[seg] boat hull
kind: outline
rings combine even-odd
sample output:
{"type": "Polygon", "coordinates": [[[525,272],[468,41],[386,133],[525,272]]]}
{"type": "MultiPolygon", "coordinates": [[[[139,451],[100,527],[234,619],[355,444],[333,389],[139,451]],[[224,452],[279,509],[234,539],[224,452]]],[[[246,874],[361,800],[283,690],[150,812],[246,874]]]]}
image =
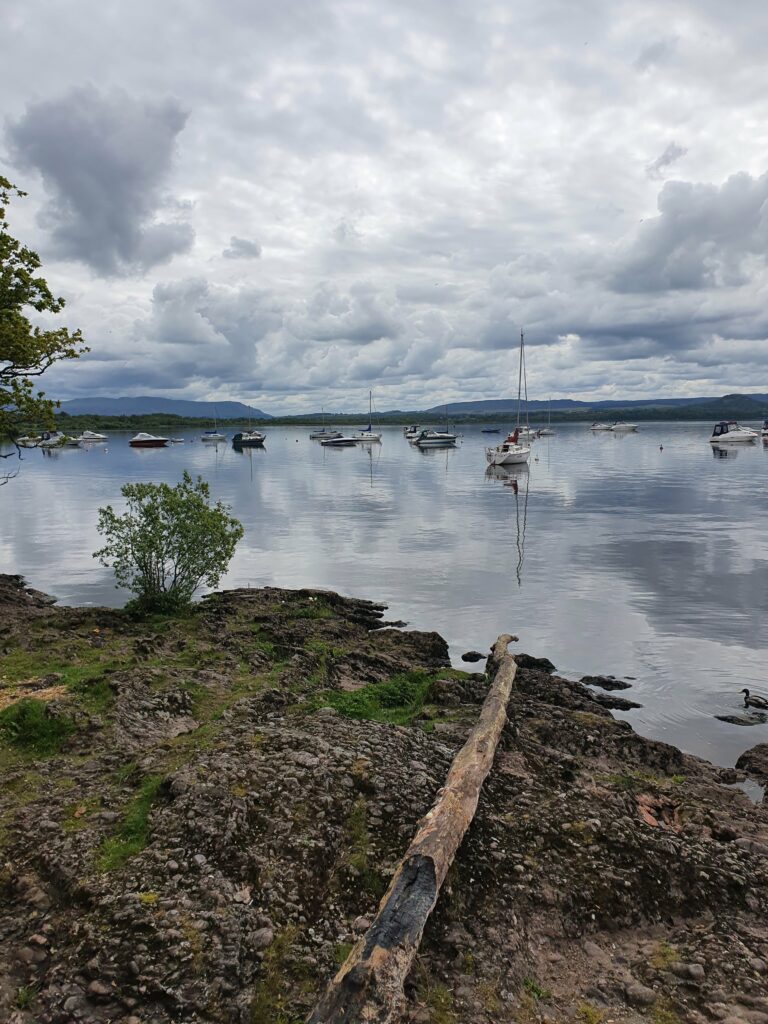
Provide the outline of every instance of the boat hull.
{"type": "Polygon", "coordinates": [[[530,456],[531,448],[526,445],[517,445],[499,449],[493,448],[486,449],[486,457],[490,466],[500,466],[519,465],[528,462],[530,456]]]}
{"type": "Polygon", "coordinates": [[[136,448],[157,448],[166,447],[169,442],[164,439],[158,439],[154,440],[129,441],[129,446],[136,448]]]}

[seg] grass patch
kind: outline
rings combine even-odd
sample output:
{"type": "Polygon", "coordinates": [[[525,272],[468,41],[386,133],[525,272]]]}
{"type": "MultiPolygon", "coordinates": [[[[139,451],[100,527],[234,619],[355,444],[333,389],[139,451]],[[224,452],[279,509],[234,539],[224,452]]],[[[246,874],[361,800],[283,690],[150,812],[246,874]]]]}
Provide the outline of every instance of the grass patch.
{"type": "Polygon", "coordinates": [[[119,868],[130,858],[146,847],[150,834],[148,817],[162,781],[162,776],[154,775],[147,777],[140,786],[138,792],[127,808],[116,835],[107,839],[102,843],[98,858],[97,865],[100,871],[110,871],[119,868]]]}
{"type": "Polygon", "coordinates": [[[660,998],[653,1006],[650,1011],[650,1017],[654,1024],[680,1024],[680,1018],[671,1001],[667,998],[660,998]]]}
{"type": "Polygon", "coordinates": [[[345,962],[354,947],[354,944],[349,942],[338,942],[334,948],[334,960],[337,965],[340,966],[345,962]]]}
{"type": "Polygon", "coordinates": [[[395,676],[386,682],[370,684],[354,691],[325,691],[316,695],[313,701],[313,709],[323,706],[332,706],[344,717],[382,722],[399,725],[407,725],[418,715],[424,705],[433,677],[423,672],[415,671],[395,676]]]}
{"type": "Polygon", "coordinates": [[[523,989],[536,1000],[545,1000],[551,998],[551,991],[545,987],[541,986],[536,979],[528,977],[523,980],[523,989]]]}
{"type": "Polygon", "coordinates": [[[33,986],[22,986],[17,990],[16,1001],[16,1007],[20,1010],[28,1010],[32,1008],[37,996],[37,989],[33,986]]]}
{"type": "Polygon", "coordinates": [[[379,900],[386,890],[387,884],[384,878],[371,865],[369,859],[370,836],[367,825],[367,806],[364,798],[359,796],[346,820],[345,826],[349,847],[346,863],[355,871],[361,888],[375,898],[379,900]]]}
{"type": "Polygon", "coordinates": [[[250,1010],[250,1024],[302,1024],[303,1017],[290,1011],[290,1000],[302,986],[296,984],[303,979],[296,977],[296,971],[290,963],[290,953],[298,934],[296,927],[289,926],[279,932],[265,953],[261,968],[261,976],[255,988],[250,1010]]]}
{"type": "Polygon", "coordinates": [[[633,792],[649,789],[668,789],[673,786],[682,784],[685,780],[685,776],[680,775],[662,776],[647,772],[634,771],[624,773],[603,775],[598,777],[599,781],[607,783],[618,789],[633,792]]]}
{"type": "Polygon", "coordinates": [[[588,1002],[583,1001],[578,1004],[576,1012],[576,1017],[580,1024],[602,1024],[606,1016],[606,1012],[597,1008],[588,1002]]]}
{"type": "Polygon", "coordinates": [[[661,970],[667,969],[674,963],[680,960],[680,956],[677,950],[671,945],[665,941],[660,941],[656,945],[649,959],[650,964],[655,968],[661,970]]]}
{"type": "Polygon", "coordinates": [[[431,980],[422,969],[421,977],[416,989],[417,998],[428,1010],[430,1024],[456,1024],[458,1018],[454,1010],[453,996],[450,990],[444,983],[431,980]]]}
{"type": "Polygon", "coordinates": [[[68,717],[50,715],[45,702],[31,698],[23,698],[0,712],[0,739],[6,744],[35,756],[51,756],[57,753],[64,742],[75,730],[74,722],[68,717]]]}

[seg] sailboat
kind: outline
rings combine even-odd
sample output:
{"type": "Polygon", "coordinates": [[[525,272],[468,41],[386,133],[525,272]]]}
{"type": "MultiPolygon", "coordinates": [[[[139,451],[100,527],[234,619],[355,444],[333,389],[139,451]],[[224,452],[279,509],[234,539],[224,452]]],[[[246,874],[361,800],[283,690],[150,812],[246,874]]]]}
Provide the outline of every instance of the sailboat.
{"type": "Polygon", "coordinates": [[[372,428],[372,393],[369,389],[369,410],[368,425],[366,429],[352,434],[355,440],[359,442],[381,442],[381,432],[374,432],[372,428]]]}
{"type": "Polygon", "coordinates": [[[214,430],[205,431],[201,436],[200,441],[217,444],[226,441],[226,436],[218,432],[217,423],[217,413],[215,405],[214,408],[214,430]]]}
{"type": "Polygon", "coordinates": [[[309,435],[309,439],[324,441],[322,440],[336,439],[342,436],[341,432],[339,431],[326,428],[325,421],[324,409],[321,409],[322,423],[322,429],[311,431],[309,435]]]}
{"type": "Polygon", "coordinates": [[[493,466],[499,466],[519,464],[527,462],[530,456],[531,446],[519,443],[521,424],[521,406],[524,360],[524,333],[521,328],[518,380],[517,422],[515,431],[509,434],[502,443],[494,447],[486,447],[486,461],[493,466]]]}
{"type": "Polygon", "coordinates": [[[550,397],[548,408],[548,418],[547,427],[539,429],[538,436],[553,436],[556,432],[551,427],[551,399],[550,397]]]}

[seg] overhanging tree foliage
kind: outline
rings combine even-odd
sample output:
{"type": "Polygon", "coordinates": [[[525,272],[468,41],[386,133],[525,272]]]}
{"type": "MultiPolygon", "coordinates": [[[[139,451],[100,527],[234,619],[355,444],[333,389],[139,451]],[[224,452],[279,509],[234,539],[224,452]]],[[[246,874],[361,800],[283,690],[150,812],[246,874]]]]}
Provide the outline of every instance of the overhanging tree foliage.
{"type": "Polygon", "coordinates": [[[107,537],[107,545],[93,554],[106,566],[112,565],[118,585],[134,591],[137,597],[131,606],[141,612],[173,612],[189,604],[196,589],[202,584],[215,588],[226,569],[244,530],[239,521],[229,515],[230,509],[220,501],[211,506],[209,486],[200,476],[195,482],[186,470],[181,482],[173,488],[167,484],[139,483],[123,485],[121,492],[129,504],[124,515],[117,515],[111,506],[99,509],[98,531],[107,537]]]}
{"type": "Polygon", "coordinates": [[[35,378],[39,377],[58,360],[76,358],[87,350],[79,330],[72,332],[65,328],[45,330],[32,324],[24,312],[59,313],[65,305],[64,298],[54,296],[44,278],[35,274],[41,264],[39,256],[14,238],[7,230],[6,208],[13,197],[22,197],[26,194],[0,175],[0,440],[15,440],[23,423],[53,424],[53,411],[56,403],[46,398],[44,392],[36,390],[35,378]]]}

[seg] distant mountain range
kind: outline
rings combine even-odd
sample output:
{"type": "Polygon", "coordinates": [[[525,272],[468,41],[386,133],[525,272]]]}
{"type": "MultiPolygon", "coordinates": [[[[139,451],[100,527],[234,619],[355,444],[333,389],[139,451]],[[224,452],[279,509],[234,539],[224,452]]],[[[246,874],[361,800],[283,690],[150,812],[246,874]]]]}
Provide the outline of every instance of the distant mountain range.
{"type": "MultiPolygon", "coordinates": [[[[761,410],[768,402],[768,393],[756,394],[685,398],[628,400],[583,401],[566,399],[551,400],[552,411],[578,411],[644,408],[664,410],[670,408],[696,405],[709,406],[728,400],[741,399],[758,404],[761,410]]],[[[468,402],[458,402],[432,407],[424,412],[434,415],[485,415],[514,411],[517,407],[517,398],[468,402]]],[[[530,400],[527,404],[528,411],[546,411],[550,406],[549,401],[530,400]]]]}
{"type": "Polygon", "coordinates": [[[150,396],[144,396],[133,398],[107,398],[97,397],[77,399],[62,402],[60,411],[72,415],[129,416],[137,415],[166,414],[189,418],[214,419],[247,419],[249,416],[254,419],[271,419],[271,415],[257,408],[232,401],[206,402],[172,399],[150,396]]]}
{"type": "MultiPolygon", "coordinates": [[[[560,422],[588,418],[609,418],[616,410],[641,419],[664,418],[726,418],[739,416],[756,419],[768,414],[768,393],[736,394],[714,397],[626,400],[583,401],[568,399],[556,399],[551,402],[552,418],[560,422]]],[[[111,398],[95,397],[63,401],[60,412],[73,416],[123,417],[156,415],[172,415],[182,418],[208,420],[271,420],[276,418],[282,421],[319,422],[324,415],[319,412],[274,416],[260,409],[232,401],[207,402],[144,396],[133,398],[111,398]]],[[[448,417],[456,420],[503,418],[515,413],[517,405],[516,397],[481,401],[447,403],[422,410],[391,410],[378,412],[375,417],[382,421],[441,419],[448,417]]],[[[324,413],[327,422],[347,422],[367,420],[367,411],[352,410],[342,413],[324,413]]],[[[551,407],[548,401],[530,400],[527,407],[529,412],[543,414],[551,407]]]]}

